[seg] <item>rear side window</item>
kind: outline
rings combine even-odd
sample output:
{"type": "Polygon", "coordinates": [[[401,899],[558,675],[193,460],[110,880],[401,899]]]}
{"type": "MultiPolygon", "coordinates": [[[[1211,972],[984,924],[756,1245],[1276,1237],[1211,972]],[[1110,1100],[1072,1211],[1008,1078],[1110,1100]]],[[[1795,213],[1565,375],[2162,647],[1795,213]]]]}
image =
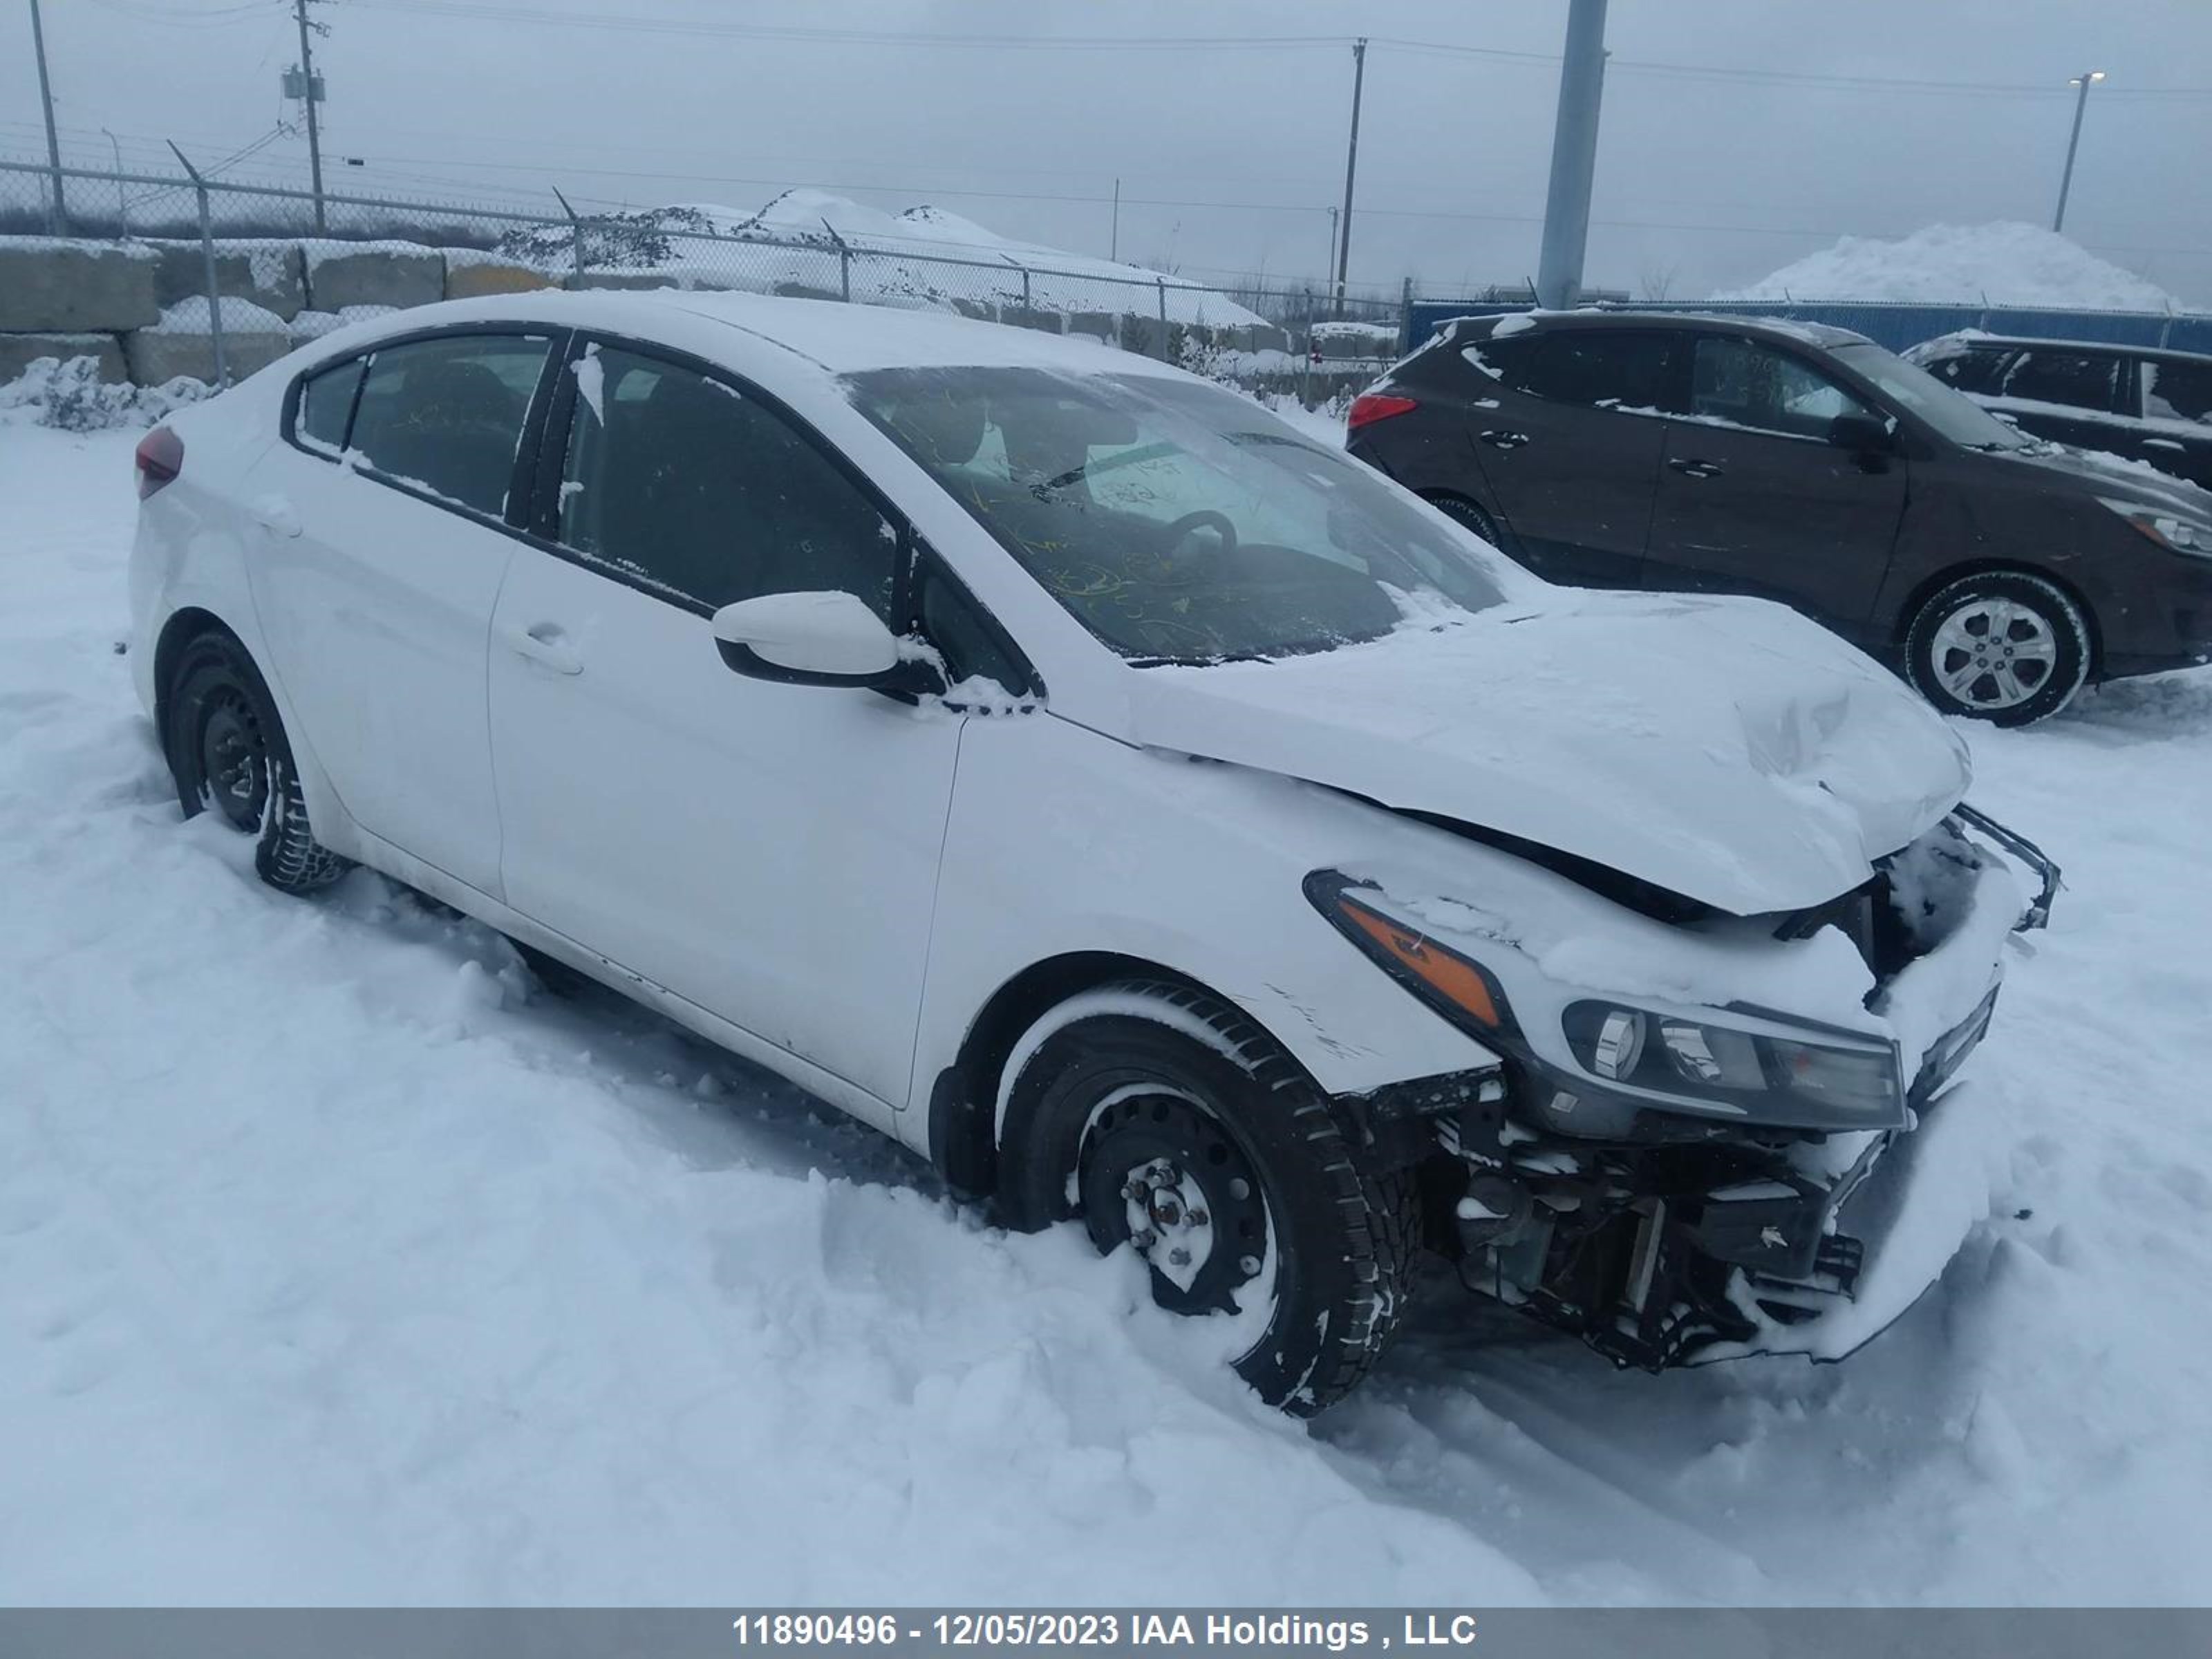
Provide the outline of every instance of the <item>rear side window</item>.
{"type": "Polygon", "coordinates": [[[336,453],[343,450],[356,392],[362,380],[364,365],[362,359],[353,359],[313,375],[303,384],[295,425],[295,434],[310,446],[336,453]]]}
{"type": "Polygon", "coordinates": [[[2193,422],[2212,425],[2212,364],[2146,361],[2138,365],[2143,382],[2145,415],[2156,418],[2193,422]]]}
{"type": "Polygon", "coordinates": [[[1931,376],[1962,392],[1994,394],[2007,354],[1998,350],[1971,349],[1924,362],[1923,366],[1931,376]]]}
{"type": "Polygon", "coordinates": [[[526,415],[550,347],[546,337],[501,335],[438,337],[381,349],[369,356],[347,445],[376,471],[489,516],[502,517],[526,415]]]}
{"type": "Polygon", "coordinates": [[[559,538],[568,549],[662,592],[708,609],[770,593],[837,590],[855,593],[891,625],[899,548],[898,532],[861,490],[778,412],[696,371],[617,349],[594,347],[570,365],[579,383],[560,490],[559,538]]]}
{"type": "Polygon", "coordinates": [[[2116,409],[2116,387],[2120,363],[2117,356],[2037,350],[2023,352],[2006,374],[2002,389],[2004,397],[2103,411],[2116,409]]]}
{"type": "Polygon", "coordinates": [[[1660,410],[1667,403],[1674,337],[1661,331],[1563,329],[1529,337],[1476,342],[1462,352],[1472,365],[1518,391],[1554,401],[1632,410],[1660,410]]]}

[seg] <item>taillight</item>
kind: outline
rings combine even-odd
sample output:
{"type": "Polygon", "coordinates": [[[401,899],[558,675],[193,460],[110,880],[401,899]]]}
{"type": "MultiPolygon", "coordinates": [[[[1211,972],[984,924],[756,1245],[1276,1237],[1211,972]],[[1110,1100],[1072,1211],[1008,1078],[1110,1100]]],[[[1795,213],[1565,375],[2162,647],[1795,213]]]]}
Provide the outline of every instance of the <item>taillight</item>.
{"type": "Polygon", "coordinates": [[[1356,430],[1376,422],[1413,410],[1419,406],[1413,398],[1390,393],[1369,392],[1357,396],[1350,406],[1347,416],[1347,430],[1356,430]]]}
{"type": "Polygon", "coordinates": [[[137,495],[143,501],[179,476],[184,457],[184,448],[179,438],[167,426],[154,428],[137,447],[135,456],[137,495]]]}

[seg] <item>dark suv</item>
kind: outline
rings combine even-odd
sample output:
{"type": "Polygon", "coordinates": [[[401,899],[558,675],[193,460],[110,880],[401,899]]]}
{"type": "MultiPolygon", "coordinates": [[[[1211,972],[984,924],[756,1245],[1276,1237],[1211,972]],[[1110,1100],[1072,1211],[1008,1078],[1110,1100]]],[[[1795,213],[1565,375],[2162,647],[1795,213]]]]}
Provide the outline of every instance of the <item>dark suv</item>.
{"type": "Polygon", "coordinates": [[[1894,664],[1941,709],[2021,725],[2057,711],[2086,683],[2212,660],[2212,494],[2091,463],[2022,434],[1887,350],[1845,331],[1778,322],[1650,313],[1579,312],[1466,319],[1449,324],[1352,405],[1348,448],[1549,579],[1588,586],[1747,593],[1784,601],[1894,664]]]}
{"type": "Polygon", "coordinates": [[[2059,442],[2138,460],[2203,488],[2212,489],[2212,356],[2146,349],[1962,333],[1949,335],[1912,348],[1903,356],[1941,380],[2033,434],[2059,442]]]}

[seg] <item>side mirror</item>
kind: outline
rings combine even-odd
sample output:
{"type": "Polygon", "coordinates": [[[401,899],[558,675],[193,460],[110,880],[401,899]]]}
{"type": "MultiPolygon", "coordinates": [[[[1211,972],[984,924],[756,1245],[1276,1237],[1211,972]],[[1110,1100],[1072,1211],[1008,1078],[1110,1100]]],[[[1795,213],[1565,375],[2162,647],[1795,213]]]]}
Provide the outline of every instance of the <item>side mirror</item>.
{"type": "Polygon", "coordinates": [[[1850,410],[1833,417],[1828,430],[1828,443],[1863,455],[1887,453],[1894,446],[1890,424],[1880,417],[1862,410],[1850,410]]]}
{"type": "Polygon", "coordinates": [[[902,664],[896,641],[881,619],[856,595],[840,591],[775,593],[732,603],[714,612],[710,626],[722,658],[733,671],[748,677],[786,684],[866,688],[882,684],[902,664]]]}

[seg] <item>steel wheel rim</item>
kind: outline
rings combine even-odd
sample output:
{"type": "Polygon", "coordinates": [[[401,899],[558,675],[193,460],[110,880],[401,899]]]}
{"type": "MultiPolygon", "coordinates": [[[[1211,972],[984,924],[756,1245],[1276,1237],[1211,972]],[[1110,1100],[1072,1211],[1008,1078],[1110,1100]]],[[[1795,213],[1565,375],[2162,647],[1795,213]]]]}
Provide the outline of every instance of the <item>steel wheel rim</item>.
{"type": "Polygon", "coordinates": [[[2019,707],[2047,689],[2057,670],[2059,647],[2057,633],[2050,620],[2034,608],[2013,599],[1993,597],[1974,599],[1954,611],[1937,626],[1929,648],[1929,666],[1935,683],[1960,703],[1978,709],[2002,710],[2019,707]]]}
{"type": "Polygon", "coordinates": [[[228,687],[211,696],[201,720],[198,746],[203,796],[236,827],[247,831],[258,827],[266,798],[266,745],[256,716],[241,693],[228,687]]]}

